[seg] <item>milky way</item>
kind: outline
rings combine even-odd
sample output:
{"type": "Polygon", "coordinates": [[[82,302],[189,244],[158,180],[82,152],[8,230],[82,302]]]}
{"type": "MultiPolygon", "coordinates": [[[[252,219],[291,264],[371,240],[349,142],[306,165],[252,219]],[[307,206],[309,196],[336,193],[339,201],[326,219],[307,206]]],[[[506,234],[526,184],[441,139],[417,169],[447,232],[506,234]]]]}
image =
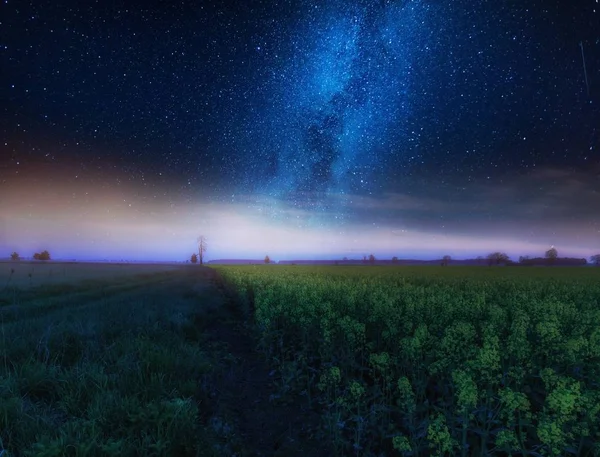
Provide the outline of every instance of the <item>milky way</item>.
{"type": "MultiPolygon", "coordinates": [[[[556,160],[555,151],[542,151],[554,141],[564,142],[565,131],[574,127],[563,117],[566,106],[574,106],[590,117],[570,160],[585,161],[591,149],[598,148],[592,111],[580,90],[569,89],[569,95],[548,88],[573,87],[575,81],[566,79],[552,69],[557,59],[545,57],[545,46],[556,46],[557,51],[565,48],[562,35],[549,36],[540,21],[553,13],[546,8],[536,12],[534,7],[511,8],[490,4],[465,10],[434,2],[331,2],[326,5],[302,4],[299,21],[289,25],[287,49],[279,50],[281,43],[258,42],[255,52],[268,54],[274,64],[266,67],[257,85],[269,92],[261,106],[253,108],[239,136],[239,148],[247,152],[245,189],[285,200],[288,204],[320,210],[340,209],[340,197],[330,201],[327,194],[374,195],[385,189],[402,187],[402,180],[416,170],[443,177],[460,174],[468,183],[481,173],[494,174],[556,160]]],[[[568,63],[575,76],[578,63],[572,51],[568,63]]]]}
{"type": "Polygon", "coordinates": [[[305,196],[321,202],[323,193],[357,193],[379,191],[377,176],[383,176],[387,158],[406,136],[407,123],[412,105],[410,93],[415,62],[415,49],[425,46],[433,35],[422,24],[436,25],[427,8],[418,3],[401,6],[389,4],[363,6],[344,2],[332,2],[323,7],[308,5],[301,21],[296,26],[291,51],[281,68],[275,69],[269,79],[273,92],[267,104],[254,119],[261,133],[264,162],[263,169],[270,178],[264,188],[269,195],[305,202],[305,196]]]}

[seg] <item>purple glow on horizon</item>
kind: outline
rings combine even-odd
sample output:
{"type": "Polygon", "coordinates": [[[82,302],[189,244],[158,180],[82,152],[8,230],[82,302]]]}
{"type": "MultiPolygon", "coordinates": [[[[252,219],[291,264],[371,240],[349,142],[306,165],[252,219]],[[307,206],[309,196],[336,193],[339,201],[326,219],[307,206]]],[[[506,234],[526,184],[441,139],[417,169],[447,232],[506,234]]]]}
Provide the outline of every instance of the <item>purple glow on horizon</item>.
{"type": "MultiPolygon", "coordinates": [[[[436,219],[434,225],[416,217],[412,221],[409,215],[414,211],[443,215],[445,203],[440,200],[397,194],[378,199],[344,196],[353,206],[353,211],[369,214],[362,220],[339,222],[335,213],[315,215],[308,210],[299,210],[276,200],[250,195],[245,196],[242,203],[149,202],[147,198],[133,188],[95,192],[85,190],[85,185],[66,183],[49,191],[42,190],[47,186],[24,186],[0,202],[1,217],[0,252],[10,253],[15,250],[25,257],[47,248],[55,259],[127,259],[131,260],[184,261],[196,250],[196,237],[202,233],[208,240],[207,260],[229,258],[261,258],[268,254],[273,260],[336,259],[361,259],[365,255],[373,254],[382,260],[394,257],[430,260],[449,255],[456,259],[471,258],[499,250],[516,259],[521,255],[540,256],[552,245],[556,245],[561,256],[589,258],[597,245],[598,233],[594,234],[592,224],[586,232],[573,224],[557,223],[548,226],[543,215],[537,214],[525,225],[514,222],[520,214],[525,214],[536,208],[522,208],[504,222],[483,223],[481,218],[469,223],[458,219],[446,221],[443,229],[436,219]],[[406,216],[402,224],[392,223],[383,216],[402,211],[406,216]]],[[[484,196],[490,208],[502,204],[504,198],[511,198],[512,193],[507,186],[504,192],[491,188],[484,196]]],[[[336,202],[342,196],[334,195],[328,197],[336,202]]],[[[554,212],[561,207],[556,202],[554,212]]]]}

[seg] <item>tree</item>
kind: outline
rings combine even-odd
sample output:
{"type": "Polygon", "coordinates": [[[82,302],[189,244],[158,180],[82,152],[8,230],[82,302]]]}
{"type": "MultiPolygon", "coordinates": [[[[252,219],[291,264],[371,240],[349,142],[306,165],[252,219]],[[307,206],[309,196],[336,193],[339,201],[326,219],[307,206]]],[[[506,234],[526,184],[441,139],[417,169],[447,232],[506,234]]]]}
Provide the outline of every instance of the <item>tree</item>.
{"type": "Polygon", "coordinates": [[[600,266],[600,254],[595,254],[590,257],[590,261],[594,263],[596,266],[600,266]]]}
{"type": "Polygon", "coordinates": [[[392,259],[392,264],[398,264],[398,257],[396,256],[395,255],[392,259]]]}
{"type": "Polygon", "coordinates": [[[195,253],[192,254],[190,259],[191,263],[196,264],[198,261],[198,255],[195,253]]]}
{"type": "Polygon", "coordinates": [[[493,253],[492,253],[487,256],[488,264],[490,266],[494,264],[499,265],[500,263],[504,263],[506,264],[510,260],[508,255],[502,252],[495,252],[493,253]]]}
{"type": "Polygon", "coordinates": [[[449,255],[444,255],[442,261],[442,266],[448,266],[448,265],[451,260],[451,256],[449,255]]]}
{"type": "Polygon", "coordinates": [[[267,254],[264,260],[265,265],[266,264],[270,264],[271,262],[271,260],[269,256],[267,254]]]}
{"type": "Polygon", "coordinates": [[[477,256],[476,261],[477,259],[477,264],[482,264],[483,262],[483,257],[481,256],[477,256]]]}
{"type": "Polygon", "coordinates": [[[545,256],[549,264],[554,264],[558,256],[557,250],[556,250],[553,245],[549,250],[545,252],[545,256]]]}
{"type": "Polygon", "coordinates": [[[374,255],[372,254],[370,254],[369,257],[369,263],[374,264],[376,260],[374,255]]]}
{"type": "Polygon", "coordinates": [[[206,238],[202,235],[197,238],[198,244],[198,256],[201,266],[203,263],[203,255],[207,248],[206,238]]]}
{"type": "Polygon", "coordinates": [[[519,263],[527,263],[527,261],[531,258],[528,256],[520,256],[519,259],[519,263]]]}
{"type": "Polygon", "coordinates": [[[13,252],[10,257],[11,257],[12,262],[13,261],[18,261],[20,260],[20,256],[17,252],[13,252]]]}
{"type": "Polygon", "coordinates": [[[46,250],[45,250],[41,253],[35,253],[33,257],[36,260],[41,260],[43,261],[50,260],[50,255],[48,251],[46,250]]]}

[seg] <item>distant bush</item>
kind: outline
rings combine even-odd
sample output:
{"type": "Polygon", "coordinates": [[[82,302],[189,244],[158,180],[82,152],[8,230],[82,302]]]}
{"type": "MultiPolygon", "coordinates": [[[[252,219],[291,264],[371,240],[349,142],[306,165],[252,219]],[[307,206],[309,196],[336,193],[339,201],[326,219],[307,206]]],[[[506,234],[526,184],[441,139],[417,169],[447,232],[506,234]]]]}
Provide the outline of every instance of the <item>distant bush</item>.
{"type": "Polygon", "coordinates": [[[35,253],[33,257],[36,260],[40,260],[45,261],[50,260],[50,253],[46,250],[45,250],[41,253],[35,253]]]}
{"type": "Polygon", "coordinates": [[[17,252],[13,252],[10,257],[11,257],[12,262],[13,261],[18,261],[20,260],[20,256],[17,252]]]}

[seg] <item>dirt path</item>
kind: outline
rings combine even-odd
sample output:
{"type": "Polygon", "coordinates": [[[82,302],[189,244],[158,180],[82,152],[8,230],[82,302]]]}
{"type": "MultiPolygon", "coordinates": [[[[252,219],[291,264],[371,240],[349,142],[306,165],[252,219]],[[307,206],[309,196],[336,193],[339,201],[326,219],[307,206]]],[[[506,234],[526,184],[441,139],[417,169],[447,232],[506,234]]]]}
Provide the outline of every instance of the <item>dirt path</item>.
{"type": "Polygon", "coordinates": [[[330,455],[314,437],[314,433],[319,426],[319,417],[315,412],[305,411],[300,405],[306,402],[300,397],[297,404],[278,404],[273,400],[277,393],[271,371],[260,353],[255,350],[257,341],[244,322],[245,317],[234,301],[224,290],[217,277],[213,276],[210,280],[216,297],[221,301],[221,306],[214,309],[218,316],[207,329],[210,341],[225,343],[228,350],[236,360],[220,383],[221,388],[218,394],[220,407],[227,411],[227,415],[237,418],[236,427],[248,449],[254,450],[250,455],[257,456],[322,456],[330,455]]]}

